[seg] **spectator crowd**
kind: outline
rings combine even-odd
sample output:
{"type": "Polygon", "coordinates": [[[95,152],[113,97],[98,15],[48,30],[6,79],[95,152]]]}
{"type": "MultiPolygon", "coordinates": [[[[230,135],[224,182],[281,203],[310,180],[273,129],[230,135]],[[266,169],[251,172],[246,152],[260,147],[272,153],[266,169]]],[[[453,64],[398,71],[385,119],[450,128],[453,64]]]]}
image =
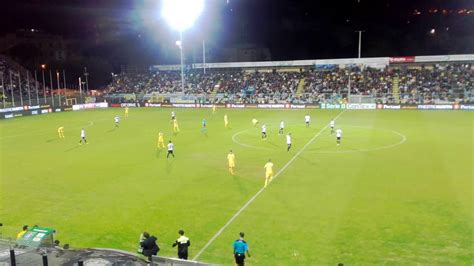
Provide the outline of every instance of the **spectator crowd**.
{"type": "Polygon", "coordinates": [[[192,71],[186,73],[184,88],[182,88],[180,71],[168,71],[131,74],[122,73],[115,76],[112,83],[107,87],[107,95],[128,94],[148,95],[153,94],[164,94],[199,95],[204,97],[217,96],[213,98],[221,102],[246,103],[318,103],[332,101],[340,101],[350,95],[356,95],[369,96],[380,102],[387,103],[399,102],[404,103],[421,103],[472,102],[473,68],[472,64],[437,64],[424,66],[420,65],[394,67],[376,68],[366,67],[336,68],[328,70],[300,69],[285,72],[273,70],[247,71],[239,70],[209,71],[205,74],[192,71]]]}

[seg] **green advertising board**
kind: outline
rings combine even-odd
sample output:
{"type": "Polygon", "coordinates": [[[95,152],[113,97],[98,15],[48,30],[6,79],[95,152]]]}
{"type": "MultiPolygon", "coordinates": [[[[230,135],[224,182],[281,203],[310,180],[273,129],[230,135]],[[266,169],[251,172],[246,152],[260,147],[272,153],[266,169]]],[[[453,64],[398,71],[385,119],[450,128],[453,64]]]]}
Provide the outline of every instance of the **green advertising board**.
{"type": "Polygon", "coordinates": [[[36,226],[27,231],[20,239],[17,239],[17,244],[21,246],[34,247],[50,247],[54,246],[54,236],[55,230],[50,228],[44,228],[36,226]]]}

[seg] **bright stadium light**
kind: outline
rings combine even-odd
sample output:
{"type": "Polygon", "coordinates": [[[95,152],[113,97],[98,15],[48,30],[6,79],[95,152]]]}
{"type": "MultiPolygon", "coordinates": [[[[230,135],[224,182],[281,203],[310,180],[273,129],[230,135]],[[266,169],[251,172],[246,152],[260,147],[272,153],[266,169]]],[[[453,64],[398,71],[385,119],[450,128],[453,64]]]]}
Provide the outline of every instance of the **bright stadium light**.
{"type": "Polygon", "coordinates": [[[182,32],[192,27],[194,23],[199,16],[202,12],[204,8],[204,0],[163,0],[162,15],[166,20],[171,27],[176,30],[182,32]]]}
{"type": "Polygon", "coordinates": [[[202,12],[204,8],[204,0],[163,0],[162,12],[162,16],[166,19],[169,25],[180,33],[180,40],[175,43],[180,48],[181,66],[181,88],[184,93],[184,69],[183,46],[182,35],[184,31],[192,27],[194,23],[199,16],[202,12]]]}

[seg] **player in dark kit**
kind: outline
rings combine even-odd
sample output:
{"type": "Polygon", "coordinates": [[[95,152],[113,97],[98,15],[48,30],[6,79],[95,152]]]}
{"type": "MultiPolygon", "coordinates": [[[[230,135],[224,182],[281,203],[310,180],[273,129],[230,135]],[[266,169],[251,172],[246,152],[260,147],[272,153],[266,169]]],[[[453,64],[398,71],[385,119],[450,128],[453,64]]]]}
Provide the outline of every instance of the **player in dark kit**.
{"type": "Polygon", "coordinates": [[[175,242],[172,246],[174,246],[172,247],[178,246],[178,257],[181,259],[187,260],[188,258],[188,247],[190,246],[190,242],[189,238],[184,235],[184,231],[183,230],[179,230],[179,232],[178,232],[180,236],[175,242]]]}

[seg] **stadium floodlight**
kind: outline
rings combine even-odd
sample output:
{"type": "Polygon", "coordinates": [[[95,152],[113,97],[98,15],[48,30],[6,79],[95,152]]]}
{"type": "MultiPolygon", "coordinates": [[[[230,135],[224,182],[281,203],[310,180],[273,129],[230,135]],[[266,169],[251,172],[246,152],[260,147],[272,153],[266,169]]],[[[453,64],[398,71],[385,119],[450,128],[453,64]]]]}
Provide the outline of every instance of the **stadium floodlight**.
{"type": "Polygon", "coordinates": [[[171,27],[176,30],[182,32],[192,27],[197,18],[199,17],[202,12],[204,8],[204,0],[163,0],[162,15],[166,20],[171,27]]]}
{"type": "Polygon", "coordinates": [[[192,27],[194,23],[199,16],[202,12],[204,8],[204,0],[163,0],[162,15],[166,20],[171,27],[176,30],[180,32],[180,40],[175,43],[180,48],[181,66],[181,88],[184,93],[184,66],[182,32],[192,27]]]}

